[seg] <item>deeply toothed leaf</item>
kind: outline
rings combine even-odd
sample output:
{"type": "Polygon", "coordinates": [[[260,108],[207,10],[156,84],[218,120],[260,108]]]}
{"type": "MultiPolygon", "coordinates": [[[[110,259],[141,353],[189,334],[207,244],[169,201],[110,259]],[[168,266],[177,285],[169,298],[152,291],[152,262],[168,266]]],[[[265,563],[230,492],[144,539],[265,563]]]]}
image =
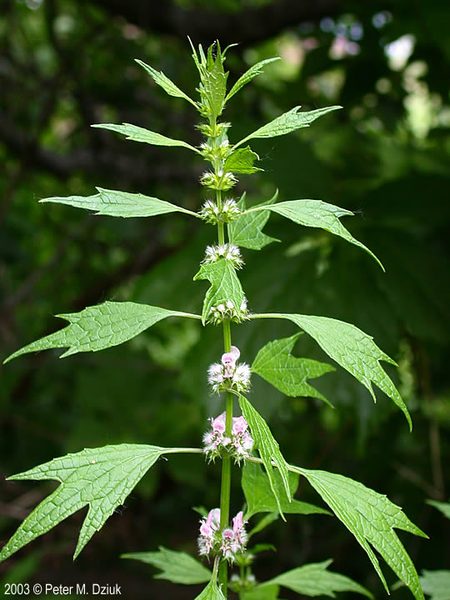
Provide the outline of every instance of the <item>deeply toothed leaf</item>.
{"type": "Polygon", "coordinates": [[[0,560],[5,560],[24,546],[50,530],[66,518],[85,507],[89,508],[81,529],[74,557],[76,557],[95,533],[103,526],[106,521],[125,500],[128,495],[148,470],[166,450],[155,446],[131,444],[114,445],[101,448],[86,449],[78,453],[66,455],[9,478],[13,480],[56,480],[60,482],[59,487],[39,504],[23,522],[0,552],[0,560]]]}
{"type": "Polygon", "coordinates": [[[140,60],[136,59],[136,63],[146,70],[149,75],[151,76],[155,83],[161,87],[167,94],[171,96],[185,99],[196,107],[196,103],[167,77],[163,72],[159,72],[149,65],[140,60]]]}
{"type": "Polygon", "coordinates": [[[87,308],[77,313],[57,315],[71,324],[56,332],[35,341],[16,351],[4,361],[7,362],[24,354],[55,348],[68,348],[62,357],[81,352],[94,352],[118,345],[133,338],[140,333],[163,319],[174,316],[196,317],[187,313],[182,313],[148,305],[129,302],[108,302],[87,308]]]}
{"type": "Polygon", "coordinates": [[[255,77],[262,73],[264,66],[273,62],[280,60],[280,57],[272,57],[274,58],[265,59],[255,64],[248,69],[235,83],[232,87],[226,98],[226,102],[239,91],[243,87],[248,83],[252,81],[255,77]]]}
{"type": "Polygon", "coordinates": [[[370,255],[380,266],[384,270],[383,266],[379,260],[370,249],[356,239],[351,234],[343,225],[339,218],[343,216],[354,216],[352,212],[337,206],[319,200],[305,199],[282,202],[264,207],[255,207],[250,211],[268,210],[279,214],[298,224],[309,227],[320,228],[325,230],[344,239],[348,242],[362,249],[370,255]]]}
{"type": "Polygon", "coordinates": [[[124,123],[122,124],[96,124],[91,126],[94,127],[109,130],[124,135],[129,140],[160,146],[174,146],[183,147],[200,154],[198,150],[186,142],[170,138],[163,135],[132,124],[124,123]]]}
{"type": "Polygon", "coordinates": [[[360,483],[341,475],[324,471],[304,469],[290,466],[290,469],[303,475],[337,516],[355,537],[367,554],[387,591],[389,591],[377,557],[372,548],[378,552],[399,578],[411,591],[417,600],[423,600],[423,593],[416,570],[409,556],[397,535],[394,529],[399,529],[423,537],[428,537],[406,517],[401,508],[392,503],[386,496],[376,492],[360,483]]]}
{"type": "MultiPolygon", "coordinates": [[[[376,402],[376,398],[373,388],[373,383],[394,401],[393,402],[403,411],[411,430],[412,424],[408,410],[398,391],[390,378],[381,366],[380,361],[384,361],[395,365],[396,363],[377,346],[371,337],[352,324],[326,317],[310,315],[274,313],[263,315],[264,317],[283,318],[293,322],[311,336],[318,343],[325,353],[350,373],[367,388],[376,402]]],[[[253,315],[252,318],[259,318],[259,315],[253,315]]]]}
{"type": "Polygon", "coordinates": [[[290,337],[272,341],[260,349],[251,367],[253,372],[257,374],[283,393],[291,397],[305,396],[318,398],[329,404],[328,400],[317,390],[308,383],[307,379],[316,378],[335,369],[329,365],[309,358],[294,358],[291,353],[300,333],[290,337]]]}
{"type": "Polygon", "coordinates": [[[268,123],[247,136],[235,145],[238,146],[251,139],[258,138],[271,138],[288,134],[300,128],[309,127],[312,122],[328,113],[343,108],[340,106],[332,106],[310,111],[300,111],[301,107],[297,106],[268,123]]]}
{"type": "Polygon", "coordinates": [[[198,217],[196,213],[157,198],[151,197],[136,193],[131,193],[120,191],[97,188],[98,193],[94,195],[85,197],[84,196],[52,197],[43,199],[39,202],[46,203],[57,203],[93,211],[98,215],[103,215],[128,218],[133,217],[150,217],[175,212],[182,212],[193,216],[198,217]]]}

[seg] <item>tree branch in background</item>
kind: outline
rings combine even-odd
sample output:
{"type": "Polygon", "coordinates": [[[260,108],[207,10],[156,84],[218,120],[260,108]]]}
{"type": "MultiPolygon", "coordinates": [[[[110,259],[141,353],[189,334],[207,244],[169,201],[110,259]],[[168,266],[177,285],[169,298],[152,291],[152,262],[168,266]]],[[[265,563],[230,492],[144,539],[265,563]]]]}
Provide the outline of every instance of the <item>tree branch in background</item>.
{"type": "Polygon", "coordinates": [[[100,6],[112,14],[121,17],[142,28],[161,34],[173,35],[185,39],[188,34],[194,42],[209,43],[219,38],[224,45],[236,42],[247,44],[258,42],[275,36],[285,29],[296,26],[305,21],[316,21],[326,16],[334,14],[341,8],[341,2],[337,0],[315,0],[311,2],[303,2],[299,0],[278,0],[258,8],[250,8],[233,13],[229,13],[207,8],[191,9],[181,8],[172,0],[157,3],[146,0],[84,0],[100,6]]]}

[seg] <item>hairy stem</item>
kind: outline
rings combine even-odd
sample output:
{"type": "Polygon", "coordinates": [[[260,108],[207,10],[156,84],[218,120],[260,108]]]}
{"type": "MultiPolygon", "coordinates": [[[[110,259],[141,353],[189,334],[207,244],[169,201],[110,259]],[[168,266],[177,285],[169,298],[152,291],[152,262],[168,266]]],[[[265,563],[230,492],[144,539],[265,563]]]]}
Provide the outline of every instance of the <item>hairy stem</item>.
{"type": "MultiPolygon", "coordinates": [[[[221,483],[220,496],[220,529],[222,530],[228,526],[230,513],[231,477],[231,457],[225,456],[222,461],[221,483]]],[[[227,437],[231,437],[233,410],[233,395],[228,393],[226,397],[226,423],[225,432],[227,437]]],[[[228,566],[226,560],[221,560],[219,567],[219,581],[221,585],[224,596],[227,597],[228,579],[228,566]]],[[[231,325],[229,320],[223,320],[223,334],[224,352],[229,352],[231,348],[231,325]]],[[[226,237],[225,226],[223,222],[218,222],[218,243],[223,245],[226,241],[226,237]]],[[[220,209],[222,206],[222,192],[216,189],[216,204],[220,209]]],[[[216,160],[212,165],[216,175],[222,167],[222,161],[216,160]]],[[[216,124],[214,121],[214,128],[216,124]]]]}

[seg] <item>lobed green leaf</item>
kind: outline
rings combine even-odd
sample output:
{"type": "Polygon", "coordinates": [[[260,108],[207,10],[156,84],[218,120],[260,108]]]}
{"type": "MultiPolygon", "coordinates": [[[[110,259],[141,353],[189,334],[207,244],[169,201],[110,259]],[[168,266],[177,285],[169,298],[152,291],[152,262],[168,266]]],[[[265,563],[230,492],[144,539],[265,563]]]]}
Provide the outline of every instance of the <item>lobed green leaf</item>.
{"type": "Polygon", "coordinates": [[[193,51],[193,58],[199,72],[200,78],[199,90],[201,101],[201,112],[204,116],[214,120],[222,113],[224,107],[226,94],[226,89],[228,73],[224,71],[225,52],[222,52],[218,41],[207,49],[206,55],[201,45],[199,45],[197,53],[191,43],[193,51]]]}
{"type": "Polygon", "coordinates": [[[81,352],[94,352],[118,345],[133,338],[143,331],[165,318],[176,316],[198,318],[197,315],[168,310],[158,307],[130,302],[108,302],[85,308],[81,312],[57,315],[71,323],[63,329],[35,341],[16,351],[6,359],[5,363],[24,354],[55,348],[69,348],[60,356],[63,358],[81,352]]]}
{"type": "Polygon", "coordinates": [[[260,206],[250,209],[249,212],[264,210],[275,212],[285,217],[298,224],[309,227],[320,228],[340,237],[362,249],[370,255],[380,266],[384,270],[383,265],[371,250],[352,236],[350,232],[343,226],[339,219],[341,216],[354,216],[354,213],[340,207],[318,200],[304,199],[283,202],[268,206],[260,206]]]}
{"type": "Polygon", "coordinates": [[[267,59],[265,59],[251,66],[234,84],[226,97],[226,101],[228,101],[243,87],[248,83],[252,81],[255,77],[262,73],[264,66],[273,62],[280,60],[280,57],[274,57],[267,59]]]}
{"type": "Polygon", "coordinates": [[[200,269],[194,277],[194,280],[208,280],[211,284],[205,295],[202,312],[202,320],[204,325],[208,319],[212,307],[232,301],[235,307],[240,307],[245,298],[243,290],[235,269],[231,261],[225,259],[221,259],[215,262],[201,265],[200,269]]]}
{"type": "Polygon", "coordinates": [[[132,124],[124,123],[122,124],[95,124],[91,127],[109,130],[124,135],[129,140],[160,146],[167,146],[184,147],[201,155],[200,151],[186,142],[170,138],[163,135],[132,124]]]}
{"type": "MultiPolygon", "coordinates": [[[[268,211],[262,210],[251,212],[247,211],[240,215],[238,219],[228,225],[228,234],[230,242],[241,247],[254,250],[260,250],[267,245],[278,240],[263,233],[263,229],[269,218],[270,214],[268,211]]],[[[258,208],[271,204],[276,201],[278,193],[277,191],[272,198],[257,206],[258,208]]],[[[243,196],[238,205],[243,212],[245,209],[245,196],[243,196]]]]}
{"type": "Polygon", "coordinates": [[[156,84],[160,86],[167,94],[171,96],[185,99],[195,107],[197,108],[195,101],[191,99],[188,95],[175,85],[163,72],[159,72],[139,59],[135,59],[135,62],[145,69],[152,78],[156,84]]]}
{"type": "Polygon", "coordinates": [[[259,160],[259,156],[254,152],[253,152],[249,146],[244,147],[246,148],[241,148],[233,152],[224,162],[224,171],[236,173],[250,174],[263,170],[254,166],[254,162],[259,160]]]}
{"type": "Polygon", "coordinates": [[[197,213],[188,210],[157,198],[151,197],[137,193],[131,193],[114,190],[109,190],[101,188],[97,188],[98,194],[87,196],[51,197],[40,200],[43,203],[55,203],[67,205],[88,210],[95,211],[97,215],[103,215],[128,218],[133,217],[148,217],[175,212],[179,212],[189,214],[193,216],[198,217],[197,213]]]}
{"type": "MultiPolygon", "coordinates": [[[[275,513],[279,512],[278,504],[271,489],[269,477],[264,473],[259,465],[247,461],[244,465],[242,472],[242,486],[247,506],[246,513],[246,520],[259,513],[275,513]]],[[[281,507],[284,514],[300,514],[304,515],[317,514],[322,514],[329,515],[330,513],[326,510],[308,503],[293,499],[289,502],[284,491],[284,484],[278,471],[274,469],[273,476],[273,485],[277,491],[277,495],[280,500],[281,507]]],[[[299,475],[292,472],[288,474],[289,488],[292,497],[298,488],[299,479],[299,475]]]]}
{"type": "Polygon", "coordinates": [[[394,572],[407,586],[417,600],[423,600],[423,593],[415,567],[393,528],[403,530],[422,537],[428,537],[406,517],[401,508],[392,503],[386,496],[376,492],[360,483],[341,475],[317,470],[311,470],[289,466],[293,471],[303,475],[337,516],[350,531],[366,552],[388,593],[390,593],[377,557],[373,551],[372,547],[381,555],[394,572]]]}
{"type": "Polygon", "coordinates": [[[296,342],[301,334],[296,334],[290,337],[272,341],[260,349],[251,367],[252,371],[257,374],[284,394],[291,397],[303,396],[317,398],[322,400],[331,406],[328,400],[317,390],[308,383],[308,379],[316,378],[334,370],[333,366],[311,359],[293,357],[291,353],[296,342]]]}
{"type": "Polygon", "coordinates": [[[338,363],[366,387],[376,403],[376,398],[373,388],[373,383],[386,394],[403,412],[408,422],[410,429],[412,429],[412,422],[407,408],[398,391],[390,378],[380,364],[381,360],[395,365],[396,363],[375,344],[372,337],[368,335],[354,325],[338,320],[326,317],[309,315],[272,313],[264,315],[252,315],[252,318],[282,318],[290,320],[305,331],[316,341],[326,354],[338,363]]]}
{"type": "Polygon", "coordinates": [[[127,496],[148,470],[167,449],[155,446],[132,444],[123,444],[101,448],[87,449],[75,454],[69,454],[8,478],[10,480],[56,480],[60,482],[59,487],[39,504],[23,522],[0,552],[0,561],[5,560],[24,546],[51,529],[71,515],[85,507],[89,507],[81,529],[74,557],[78,556],[87,543],[119,506],[123,504],[127,496]]]}
{"type": "Polygon", "coordinates": [[[294,131],[300,128],[309,127],[312,122],[328,113],[343,108],[340,106],[332,106],[305,112],[300,112],[301,106],[297,106],[268,123],[247,136],[237,143],[235,147],[239,146],[251,139],[258,138],[270,138],[285,135],[294,131]]]}
{"type": "Polygon", "coordinates": [[[365,588],[348,577],[328,570],[328,566],[332,563],[332,560],[328,560],[321,563],[308,564],[288,571],[264,583],[257,587],[262,588],[266,586],[278,585],[289,589],[297,593],[313,597],[321,595],[332,597],[334,598],[336,592],[355,592],[370,598],[374,596],[365,588]]]}
{"type": "Polygon", "coordinates": [[[159,552],[148,552],[130,553],[122,555],[122,558],[137,560],[153,566],[162,572],[154,576],[159,579],[165,579],[175,583],[190,585],[209,582],[212,574],[210,570],[197,560],[188,554],[183,552],[173,551],[160,546],[159,552]]]}
{"type": "Polygon", "coordinates": [[[263,462],[268,478],[271,490],[275,499],[278,511],[283,518],[283,499],[285,496],[289,504],[292,500],[292,493],[289,480],[288,466],[279,448],[278,442],[274,438],[267,424],[263,418],[251,404],[243,395],[238,394],[239,403],[242,413],[246,420],[250,428],[255,444],[255,446],[263,462]],[[274,469],[276,466],[283,485],[282,491],[277,485],[277,481],[274,469]]]}

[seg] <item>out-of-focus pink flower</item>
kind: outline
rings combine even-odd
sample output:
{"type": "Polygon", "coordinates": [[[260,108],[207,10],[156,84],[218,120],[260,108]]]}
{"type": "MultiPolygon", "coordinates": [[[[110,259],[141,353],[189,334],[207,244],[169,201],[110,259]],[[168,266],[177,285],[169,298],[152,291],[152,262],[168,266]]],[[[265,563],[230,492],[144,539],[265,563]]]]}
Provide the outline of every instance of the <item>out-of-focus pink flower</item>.
{"type": "Polygon", "coordinates": [[[360,48],[357,43],[347,39],[344,35],[337,35],[334,40],[331,46],[330,51],[330,58],[337,60],[350,56],[357,55],[359,52],[360,48]]]}

